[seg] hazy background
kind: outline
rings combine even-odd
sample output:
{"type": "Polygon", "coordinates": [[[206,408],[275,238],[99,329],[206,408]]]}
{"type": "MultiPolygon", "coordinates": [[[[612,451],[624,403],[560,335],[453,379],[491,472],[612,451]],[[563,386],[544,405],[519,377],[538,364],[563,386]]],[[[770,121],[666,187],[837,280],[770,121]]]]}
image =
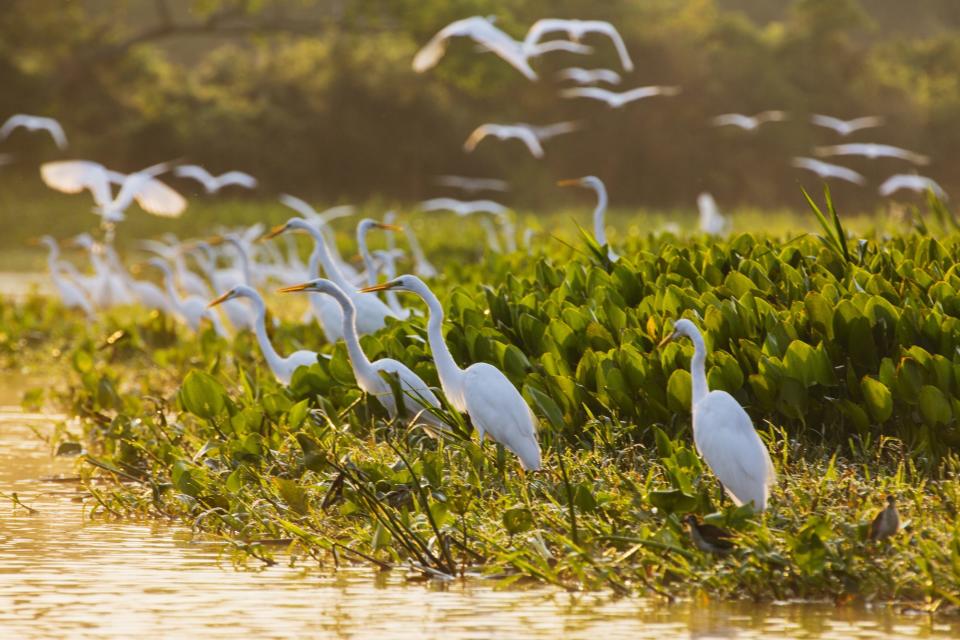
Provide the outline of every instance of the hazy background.
{"type": "MultiPolygon", "coordinates": [[[[657,207],[691,206],[698,192],[711,190],[723,206],[799,206],[798,181],[815,187],[818,180],[789,166],[792,155],[809,155],[811,146],[839,141],[832,133],[805,123],[811,111],[846,117],[887,115],[887,127],[857,133],[850,140],[892,143],[932,156],[933,163],[921,171],[941,182],[948,192],[960,193],[956,156],[960,146],[960,2],[953,0],[655,0],[165,0],[5,0],[0,21],[0,118],[19,112],[53,116],[62,122],[72,145],[62,154],[45,137],[16,132],[0,149],[17,155],[17,163],[0,169],[0,192],[38,186],[37,163],[54,158],[90,158],[124,171],[175,157],[217,170],[244,169],[261,178],[264,198],[282,190],[317,199],[412,200],[437,194],[430,180],[440,172],[508,178],[517,185],[510,204],[521,207],[549,207],[571,195],[554,187],[555,179],[591,173],[604,177],[617,205],[657,207]],[[409,68],[413,54],[433,33],[455,18],[495,13],[499,26],[517,38],[539,17],[599,18],[617,24],[638,67],[618,89],[648,84],[678,84],[684,89],[679,98],[646,100],[615,111],[592,101],[559,99],[555,72],[567,66],[620,68],[612,48],[604,38],[588,40],[597,50],[590,58],[559,53],[533,62],[542,80],[533,84],[496,57],[475,52],[473,43],[458,40],[436,68],[420,76],[409,68]],[[583,121],[584,131],[548,142],[546,160],[535,161],[518,143],[485,142],[470,156],[460,147],[472,128],[484,122],[547,123],[568,118],[583,121]],[[751,112],[784,108],[797,116],[791,123],[770,125],[756,134],[708,125],[710,116],[729,111],[751,112]]],[[[836,186],[838,200],[848,207],[876,208],[876,185],[892,173],[910,171],[905,162],[843,158],[838,161],[868,175],[868,187],[836,186]]]]}

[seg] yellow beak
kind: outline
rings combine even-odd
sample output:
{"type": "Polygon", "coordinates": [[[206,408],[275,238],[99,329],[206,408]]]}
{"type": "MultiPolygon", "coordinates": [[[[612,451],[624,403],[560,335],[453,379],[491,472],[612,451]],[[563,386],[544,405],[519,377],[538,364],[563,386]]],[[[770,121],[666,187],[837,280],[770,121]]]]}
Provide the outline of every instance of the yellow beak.
{"type": "Polygon", "coordinates": [[[565,179],[557,182],[557,186],[563,187],[572,186],[578,186],[582,183],[580,179],[565,179]]]}
{"type": "Polygon", "coordinates": [[[225,242],[225,238],[221,236],[212,236],[205,241],[212,246],[217,246],[221,245],[225,242]]]}
{"type": "Polygon", "coordinates": [[[663,347],[674,339],[674,333],[671,332],[671,333],[666,336],[657,346],[658,349],[663,347]]]}
{"type": "Polygon", "coordinates": [[[299,292],[308,290],[312,283],[307,282],[278,289],[278,292],[282,293],[299,292]]]}
{"type": "Polygon", "coordinates": [[[367,287],[359,289],[359,293],[367,293],[381,291],[390,289],[393,285],[388,282],[367,287]]]}
{"type": "Polygon", "coordinates": [[[396,225],[389,224],[383,223],[376,223],[376,227],[380,229],[392,231],[397,232],[402,232],[403,230],[402,228],[396,225]]]}
{"type": "Polygon", "coordinates": [[[276,226],[260,238],[263,240],[268,240],[277,236],[284,232],[287,228],[287,224],[282,224],[276,226]]]}
{"type": "Polygon", "coordinates": [[[228,291],[209,303],[207,306],[208,309],[216,306],[226,301],[232,297],[233,291],[228,291]]]}

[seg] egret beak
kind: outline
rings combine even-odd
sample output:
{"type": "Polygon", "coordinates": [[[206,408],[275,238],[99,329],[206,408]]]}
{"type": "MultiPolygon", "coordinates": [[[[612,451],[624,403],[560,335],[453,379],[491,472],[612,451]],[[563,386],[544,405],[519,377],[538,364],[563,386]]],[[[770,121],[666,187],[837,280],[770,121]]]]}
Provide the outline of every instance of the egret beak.
{"type": "Polygon", "coordinates": [[[232,298],[234,293],[232,289],[231,289],[214,300],[207,305],[207,309],[212,308],[232,298]]]}
{"type": "Polygon", "coordinates": [[[281,234],[288,228],[286,224],[282,224],[274,227],[270,231],[265,234],[261,236],[260,240],[263,241],[271,239],[281,234]]]}
{"type": "Polygon", "coordinates": [[[285,287],[278,289],[278,293],[282,293],[301,292],[306,291],[310,289],[312,283],[307,282],[299,284],[285,287]]]}
{"type": "Polygon", "coordinates": [[[359,289],[359,293],[368,293],[386,290],[393,288],[395,285],[391,282],[387,282],[385,283],[379,284],[359,289]]]}
{"type": "Polygon", "coordinates": [[[581,186],[581,179],[577,178],[578,179],[566,179],[558,181],[556,185],[560,187],[577,186],[581,186]]]}
{"type": "Polygon", "coordinates": [[[670,342],[676,338],[677,334],[674,332],[665,337],[657,346],[658,349],[663,347],[670,342]]]}
{"type": "Polygon", "coordinates": [[[374,226],[380,229],[385,230],[397,232],[402,232],[403,230],[402,228],[396,225],[384,223],[377,222],[374,226]]]}
{"type": "Polygon", "coordinates": [[[209,245],[214,246],[218,246],[224,244],[226,240],[223,236],[213,236],[207,239],[206,241],[209,245]]]}
{"type": "Polygon", "coordinates": [[[31,237],[26,240],[26,244],[30,246],[39,246],[40,242],[39,238],[35,237],[31,237]]]}

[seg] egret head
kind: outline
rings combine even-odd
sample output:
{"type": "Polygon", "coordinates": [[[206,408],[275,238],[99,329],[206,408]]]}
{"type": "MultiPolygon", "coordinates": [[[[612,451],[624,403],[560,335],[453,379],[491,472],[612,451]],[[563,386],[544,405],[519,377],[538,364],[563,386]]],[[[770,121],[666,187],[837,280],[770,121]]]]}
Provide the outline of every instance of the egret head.
{"type": "Polygon", "coordinates": [[[557,186],[565,187],[570,186],[577,186],[596,189],[601,188],[604,186],[601,180],[597,177],[592,175],[579,178],[561,180],[557,182],[557,186]]]}
{"type": "Polygon", "coordinates": [[[298,229],[310,231],[312,228],[309,222],[303,218],[295,217],[290,219],[285,223],[274,227],[265,235],[260,238],[266,240],[271,239],[291,229],[298,229]]]}
{"type": "Polygon", "coordinates": [[[362,289],[359,291],[364,293],[388,290],[402,290],[420,294],[425,291],[429,291],[426,285],[417,277],[413,275],[403,275],[387,282],[362,289]]]}
{"type": "Polygon", "coordinates": [[[357,235],[363,235],[371,229],[378,229],[397,232],[402,231],[402,229],[394,225],[385,223],[369,218],[365,218],[358,223],[357,235]]]}
{"type": "Polygon", "coordinates": [[[237,285],[224,293],[212,301],[207,306],[207,308],[213,308],[227,301],[241,297],[253,297],[257,295],[255,291],[244,285],[237,285]]]}
{"type": "Polygon", "coordinates": [[[145,264],[156,268],[168,273],[169,267],[166,261],[159,257],[153,257],[148,260],[145,264]]]}
{"type": "Polygon", "coordinates": [[[693,338],[700,335],[700,333],[696,326],[691,320],[685,319],[680,319],[675,322],[673,332],[661,341],[658,347],[661,347],[674,340],[683,337],[693,338]]]}
{"type": "Polygon", "coordinates": [[[301,292],[312,293],[322,293],[330,295],[343,295],[342,290],[333,282],[324,278],[317,278],[303,283],[282,288],[278,290],[281,293],[301,292]]]}

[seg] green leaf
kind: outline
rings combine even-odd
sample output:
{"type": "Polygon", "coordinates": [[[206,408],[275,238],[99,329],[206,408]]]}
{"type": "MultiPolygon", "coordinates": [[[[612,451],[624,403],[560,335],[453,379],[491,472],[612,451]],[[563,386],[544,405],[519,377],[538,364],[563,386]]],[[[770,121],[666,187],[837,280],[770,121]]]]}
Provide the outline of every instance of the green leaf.
{"type": "Polygon", "coordinates": [[[516,506],[504,511],[502,518],[504,526],[510,535],[515,535],[530,530],[533,525],[533,516],[530,510],[524,506],[516,506]]]}
{"type": "Polygon", "coordinates": [[[305,515],[309,511],[306,491],[294,481],[286,478],[274,478],[274,483],[277,488],[279,493],[282,498],[292,510],[300,515],[305,515]]]}
{"type": "Polygon", "coordinates": [[[215,379],[207,373],[197,370],[192,370],[186,376],[178,394],[181,406],[187,411],[201,418],[210,419],[214,418],[224,410],[226,392],[223,386],[215,379]]]}
{"type": "Polygon", "coordinates": [[[291,430],[298,430],[306,417],[309,410],[309,399],[305,399],[292,406],[287,417],[287,424],[291,430]]]}
{"type": "Polygon", "coordinates": [[[861,381],[861,388],[868,411],[874,420],[879,423],[885,422],[891,417],[893,410],[893,399],[890,390],[881,382],[868,376],[864,376],[861,381]]]}
{"type": "Polygon", "coordinates": [[[673,489],[669,490],[655,490],[648,493],[648,501],[659,510],[668,513],[682,513],[691,511],[696,507],[697,501],[696,497],[685,493],[679,489],[673,489]]]}
{"type": "Polygon", "coordinates": [[[930,385],[926,385],[921,388],[919,395],[919,408],[925,422],[929,425],[944,425],[950,423],[953,418],[953,413],[949,402],[945,395],[937,387],[930,385]]]}
{"type": "Polygon", "coordinates": [[[667,393],[668,407],[673,411],[677,412],[684,411],[689,412],[691,407],[692,399],[692,378],[688,371],[681,369],[677,369],[671,375],[668,381],[667,388],[667,393]]]}
{"type": "Polygon", "coordinates": [[[304,467],[312,471],[321,472],[326,469],[326,457],[320,446],[309,436],[303,433],[297,433],[296,438],[303,452],[304,460],[304,467]]]}

